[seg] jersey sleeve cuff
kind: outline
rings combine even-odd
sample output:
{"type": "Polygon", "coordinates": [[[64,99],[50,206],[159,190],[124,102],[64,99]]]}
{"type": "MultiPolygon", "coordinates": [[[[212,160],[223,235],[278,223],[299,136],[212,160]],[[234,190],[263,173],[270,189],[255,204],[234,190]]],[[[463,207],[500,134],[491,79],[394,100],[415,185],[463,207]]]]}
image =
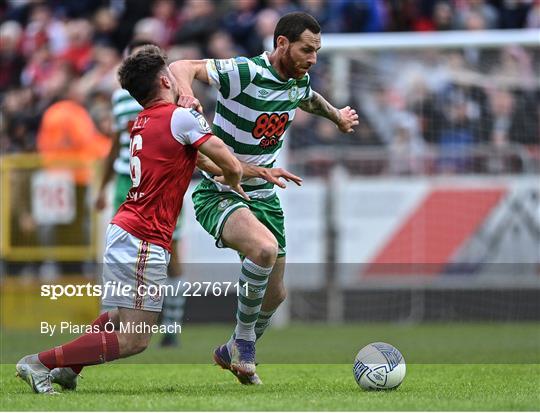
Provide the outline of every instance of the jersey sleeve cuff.
{"type": "Polygon", "coordinates": [[[206,68],[210,85],[219,89],[220,87],[219,79],[219,75],[215,64],[215,59],[206,59],[206,68]]]}
{"type": "Polygon", "coordinates": [[[213,134],[211,133],[207,133],[201,137],[195,142],[191,145],[194,147],[197,149],[198,149],[198,147],[207,141],[213,134]]]}

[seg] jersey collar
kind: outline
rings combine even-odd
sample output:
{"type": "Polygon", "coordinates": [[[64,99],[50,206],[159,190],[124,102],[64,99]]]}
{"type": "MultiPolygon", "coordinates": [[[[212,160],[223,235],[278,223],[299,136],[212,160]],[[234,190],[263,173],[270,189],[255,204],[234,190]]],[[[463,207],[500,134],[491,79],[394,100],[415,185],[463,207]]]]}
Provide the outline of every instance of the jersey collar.
{"type": "Polygon", "coordinates": [[[261,56],[262,58],[265,62],[269,71],[281,82],[286,83],[291,79],[284,79],[276,70],[272,65],[269,60],[268,55],[269,52],[264,51],[261,56]]]}

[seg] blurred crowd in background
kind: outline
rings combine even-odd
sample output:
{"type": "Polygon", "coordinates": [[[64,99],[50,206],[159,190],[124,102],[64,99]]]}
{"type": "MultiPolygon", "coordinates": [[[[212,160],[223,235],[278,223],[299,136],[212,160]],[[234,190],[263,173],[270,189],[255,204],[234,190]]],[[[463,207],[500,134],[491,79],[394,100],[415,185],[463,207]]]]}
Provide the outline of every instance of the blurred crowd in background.
{"type": "MultiPolygon", "coordinates": [[[[271,36],[280,15],[302,9],[317,17],[324,33],[346,33],[540,28],[540,0],[457,0],[453,1],[403,0],[147,0],[2,0],[0,5],[0,100],[2,108],[0,130],[0,149],[2,154],[45,150],[47,143],[55,139],[69,139],[92,159],[102,158],[107,150],[107,138],[113,135],[110,95],[118,86],[116,71],[126,46],[132,39],[147,39],[163,46],[170,59],[228,58],[239,55],[255,56],[265,50],[265,39],[271,36]],[[50,127],[57,119],[63,128],[50,127]],[[68,100],[69,104],[53,105],[68,100]]],[[[357,108],[361,116],[361,125],[354,134],[342,136],[331,123],[299,112],[287,140],[297,168],[308,174],[317,174],[336,160],[319,155],[302,156],[307,148],[343,148],[357,147],[368,155],[344,160],[353,173],[387,173],[406,174],[440,172],[522,172],[528,170],[521,156],[499,159],[490,155],[479,161],[471,154],[462,157],[464,148],[483,145],[496,151],[516,146],[538,160],[540,103],[539,60],[538,49],[513,46],[489,51],[472,48],[451,52],[434,51],[364,54],[352,57],[349,104],[357,108]],[[385,159],[379,160],[381,149],[385,159]]],[[[332,100],[330,59],[321,58],[312,74],[313,88],[332,100]]],[[[211,121],[215,91],[199,86],[194,91],[203,102],[207,116],[211,121]]]]}

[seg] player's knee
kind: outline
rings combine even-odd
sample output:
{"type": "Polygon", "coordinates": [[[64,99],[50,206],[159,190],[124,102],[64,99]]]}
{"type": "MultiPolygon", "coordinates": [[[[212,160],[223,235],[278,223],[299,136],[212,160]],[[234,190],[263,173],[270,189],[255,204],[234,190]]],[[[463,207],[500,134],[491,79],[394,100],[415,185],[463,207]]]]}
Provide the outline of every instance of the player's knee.
{"type": "Polygon", "coordinates": [[[257,249],[257,257],[261,264],[266,266],[270,266],[274,264],[277,258],[278,250],[278,245],[275,239],[270,238],[260,242],[257,249]]]}

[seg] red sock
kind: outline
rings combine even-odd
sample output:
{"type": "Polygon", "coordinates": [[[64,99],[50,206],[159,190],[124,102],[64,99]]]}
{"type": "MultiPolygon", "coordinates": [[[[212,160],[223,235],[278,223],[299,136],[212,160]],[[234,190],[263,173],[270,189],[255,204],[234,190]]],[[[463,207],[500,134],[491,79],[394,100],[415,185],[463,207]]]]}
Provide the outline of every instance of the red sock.
{"type": "MultiPolygon", "coordinates": [[[[108,311],[100,315],[97,319],[93,321],[92,326],[97,326],[99,327],[99,331],[103,331],[105,330],[105,326],[110,320],[108,311]]],[[[110,327],[108,330],[111,331],[110,327]]]]}
{"type": "MultiPolygon", "coordinates": [[[[109,316],[108,311],[100,315],[92,324],[92,326],[97,326],[99,327],[99,331],[103,331],[105,330],[105,326],[110,320],[109,316]]],[[[71,365],[73,366],[68,366],[77,374],[79,374],[82,370],[84,366],[82,365],[71,365]]]]}
{"type": "Polygon", "coordinates": [[[61,367],[68,367],[80,365],[83,366],[99,364],[119,358],[119,345],[116,333],[99,332],[101,333],[87,333],[68,343],[38,354],[39,359],[43,365],[50,369],[61,367]]]}

